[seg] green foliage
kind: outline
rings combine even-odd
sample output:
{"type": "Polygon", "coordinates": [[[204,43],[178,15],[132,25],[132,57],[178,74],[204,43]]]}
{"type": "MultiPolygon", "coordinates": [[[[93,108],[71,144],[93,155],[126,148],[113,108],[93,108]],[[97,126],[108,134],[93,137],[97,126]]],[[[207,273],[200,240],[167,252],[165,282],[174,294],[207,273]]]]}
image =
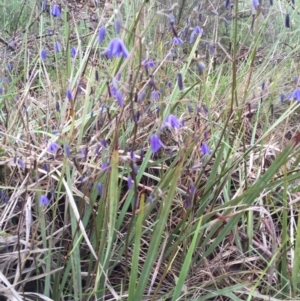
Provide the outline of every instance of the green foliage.
{"type": "Polygon", "coordinates": [[[292,28],[285,28],[281,4],[267,5],[256,10],[248,3],[234,2],[232,10],[215,1],[201,4],[181,1],[171,7],[166,3],[136,0],[108,3],[94,7],[78,3],[59,4],[63,14],[58,17],[51,15],[52,2],[43,13],[40,4],[33,1],[2,1],[0,14],[1,30],[0,157],[0,298],[11,300],[291,300],[299,300],[300,266],[300,228],[298,220],[299,164],[298,101],[289,100],[292,91],[298,88],[297,80],[299,43],[297,27],[300,18],[296,12],[290,13],[292,28]],[[160,151],[154,151],[150,139],[153,134],[161,140],[160,151]],[[190,36],[196,24],[203,28],[204,34],[197,34],[191,44],[190,36]],[[102,25],[106,25],[106,38],[98,44],[98,32],[102,25]],[[181,124],[166,124],[165,120],[170,114],[181,124]],[[183,76],[183,92],[178,88],[177,73],[183,76]],[[119,37],[118,47],[107,48],[114,37],[119,37]],[[115,21],[118,17],[121,22],[121,32],[116,34],[115,21]],[[39,204],[42,194],[50,200],[49,205],[39,204]],[[121,45],[128,49],[129,55],[119,53],[121,45]],[[173,37],[182,39],[185,44],[175,45],[173,37]],[[56,41],[62,46],[60,51],[55,50],[56,41]],[[110,58],[103,54],[105,50],[114,57],[110,58]],[[279,100],[281,92],[285,94],[284,101],[279,100]],[[46,57],[41,56],[42,50],[46,51],[46,57]],[[159,93],[156,99],[153,92],[159,93]]]}

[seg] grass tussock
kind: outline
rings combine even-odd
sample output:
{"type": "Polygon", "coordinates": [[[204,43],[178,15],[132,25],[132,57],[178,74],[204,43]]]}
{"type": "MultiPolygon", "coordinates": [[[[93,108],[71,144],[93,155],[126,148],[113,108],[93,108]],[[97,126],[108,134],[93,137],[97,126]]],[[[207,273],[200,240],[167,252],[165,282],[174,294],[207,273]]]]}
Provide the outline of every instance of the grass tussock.
{"type": "Polygon", "coordinates": [[[298,72],[299,66],[299,17],[297,4],[278,1],[273,3],[217,1],[199,3],[180,0],[177,4],[166,1],[97,1],[57,3],[18,0],[1,2],[0,23],[1,63],[0,90],[0,300],[264,300],[299,300],[300,275],[299,180],[299,137],[298,121],[300,96],[298,72]]]}

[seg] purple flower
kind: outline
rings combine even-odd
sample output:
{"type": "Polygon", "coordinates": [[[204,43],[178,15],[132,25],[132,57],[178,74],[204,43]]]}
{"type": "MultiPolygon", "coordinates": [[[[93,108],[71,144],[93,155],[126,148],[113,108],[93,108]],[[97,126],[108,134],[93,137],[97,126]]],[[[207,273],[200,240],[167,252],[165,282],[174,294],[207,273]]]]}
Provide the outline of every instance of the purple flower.
{"type": "Polygon", "coordinates": [[[45,60],[47,57],[47,53],[46,49],[42,49],[41,54],[40,53],[42,60],[45,60]]]}
{"type": "Polygon", "coordinates": [[[42,10],[44,13],[47,9],[47,0],[42,0],[42,10]]]}
{"type": "Polygon", "coordinates": [[[71,101],[73,98],[72,93],[70,89],[67,89],[66,96],[69,101],[71,101]]]}
{"type": "Polygon", "coordinates": [[[70,149],[70,146],[67,144],[65,144],[64,149],[65,154],[69,159],[71,155],[70,149]]]}
{"type": "Polygon", "coordinates": [[[72,46],[71,51],[71,57],[74,58],[76,56],[77,52],[77,51],[76,47],[72,46]]]}
{"type": "Polygon", "coordinates": [[[0,201],[1,199],[4,203],[8,203],[9,200],[7,196],[6,197],[6,193],[3,189],[0,193],[0,201]]]}
{"type": "Polygon", "coordinates": [[[97,186],[97,192],[99,196],[101,196],[103,191],[103,188],[101,183],[98,183],[97,186]]]}
{"type": "Polygon", "coordinates": [[[230,0],[225,0],[225,8],[228,8],[230,4],[230,0]]]}
{"type": "Polygon", "coordinates": [[[198,35],[202,35],[203,33],[203,29],[202,29],[198,26],[196,26],[193,31],[190,37],[190,43],[191,45],[194,41],[196,36],[198,35]]]}
{"type": "Polygon", "coordinates": [[[119,38],[115,38],[111,40],[107,48],[102,53],[103,55],[107,55],[109,59],[115,56],[118,57],[122,56],[125,58],[127,58],[129,54],[129,53],[125,45],[121,39],[119,38]]]}
{"type": "Polygon", "coordinates": [[[171,15],[168,15],[169,21],[170,24],[174,24],[175,23],[175,19],[173,14],[169,14],[171,15]]]}
{"type": "Polygon", "coordinates": [[[177,79],[179,90],[182,91],[184,90],[183,82],[182,73],[178,73],[177,75],[177,79]]]}
{"type": "Polygon", "coordinates": [[[59,148],[59,145],[53,142],[50,142],[48,146],[48,150],[52,153],[56,153],[59,148]]]}
{"type": "Polygon", "coordinates": [[[160,96],[160,95],[158,91],[153,91],[151,94],[151,99],[154,100],[158,100],[160,96]]]}
{"type": "Polygon", "coordinates": [[[206,67],[204,63],[202,62],[198,62],[198,70],[200,75],[203,75],[204,71],[206,67]]]}
{"type": "Polygon", "coordinates": [[[151,59],[144,59],[141,64],[142,64],[142,65],[145,69],[148,74],[148,72],[149,68],[154,68],[155,66],[155,64],[153,60],[151,59]]]}
{"type": "Polygon", "coordinates": [[[150,138],[150,143],[152,152],[154,153],[158,151],[161,147],[165,148],[165,146],[157,135],[152,135],[150,138]]]}
{"type": "Polygon", "coordinates": [[[106,28],[107,27],[103,26],[99,29],[98,40],[98,44],[101,44],[103,41],[105,37],[106,33],[106,28]]]}
{"type": "Polygon", "coordinates": [[[58,17],[62,14],[61,13],[59,6],[56,4],[54,4],[51,11],[52,16],[57,17],[58,17]]]}
{"type": "Polygon", "coordinates": [[[281,104],[283,104],[285,100],[285,95],[286,94],[282,93],[281,92],[280,97],[281,104]]]}
{"type": "Polygon", "coordinates": [[[167,127],[170,129],[171,128],[177,128],[177,130],[180,126],[180,122],[179,121],[174,115],[170,114],[171,115],[168,115],[163,123],[163,124],[162,128],[167,127]]]}
{"type": "Polygon", "coordinates": [[[179,45],[183,44],[182,38],[181,40],[179,37],[174,37],[173,40],[173,44],[175,45],[179,45]]]}
{"type": "Polygon", "coordinates": [[[119,106],[122,107],[123,107],[123,98],[122,94],[120,90],[117,90],[115,94],[115,96],[117,100],[119,106]]]}
{"type": "Polygon", "coordinates": [[[109,167],[107,163],[102,163],[101,167],[102,171],[107,171],[105,170],[109,169],[109,167]]]}
{"type": "Polygon", "coordinates": [[[22,170],[23,169],[25,168],[25,165],[22,159],[18,159],[18,163],[22,170]]]}
{"type": "Polygon", "coordinates": [[[39,202],[39,205],[42,206],[47,206],[50,202],[50,201],[46,195],[41,195],[39,202]]]}
{"type": "Polygon", "coordinates": [[[143,90],[139,93],[138,100],[139,103],[143,101],[146,95],[146,94],[145,90],[143,90]]]}
{"type": "Polygon", "coordinates": [[[129,191],[133,186],[133,181],[131,176],[129,175],[127,179],[127,183],[128,189],[129,191]]]}
{"type": "Polygon", "coordinates": [[[290,28],[290,17],[289,13],[287,13],[285,19],[285,26],[286,28],[290,28]]]}
{"type": "Polygon", "coordinates": [[[101,141],[100,142],[102,147],[107,148],[107,141],[105,139],[101,139],[101,141]]]}
{"type": "Polygon", "coordinates": [[[298,88],[296,89],[289,95],[288,100],[295,100],[299,102],[300,102],[300,89],[298,88]]]}
{"type": "Polygon", "coordinates": [[[255,10],[257,10],[259,6],[260,5],[258,0],[252,0],[253,8],[254,6],[255,10]]]}
{"type": "Polygon", "coordinates": [[[8,71],[12,71],[13,67],[13,65],[10,61],[7,65],[7,69],[8,71]]]}
{"type": "Polygon", "coordinates": [[[213,55],[215,51],[215,47],[213,43],[212,42],[209,46],[209,51],[211,55],[213,55]]]}
{"type": "Polygon", "coordinates": [[[57,53],[61,52],[61,46],[59,42],[57,40],[55,43],[55,52],[57,53]]]}
{"type": "Polygon", "coordinates": [[[115,21],[115,25],[116,33],[119,34],[121,30],[121,20],[117,17],[115,21]]]}
{"type": "Polygon", "coordinates": [[[57,100],[55,104],[56,108],[56,111],[59,112],[60,112],[60,106],[58,101],[57,100]]]}
{"type": "Polygon", "coordinates": [[[208,146],[204,141],[201,145],[201,154],[204,155],[209,155],[210,153],[209,147],[208,146]]]}

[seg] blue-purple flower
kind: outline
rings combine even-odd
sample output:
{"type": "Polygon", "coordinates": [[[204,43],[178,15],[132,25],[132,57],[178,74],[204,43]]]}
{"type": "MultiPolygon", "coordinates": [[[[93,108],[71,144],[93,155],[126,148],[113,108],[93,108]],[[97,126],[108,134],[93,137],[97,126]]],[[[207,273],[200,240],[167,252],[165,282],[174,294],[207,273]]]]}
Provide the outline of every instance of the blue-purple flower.
{"type": "Polygon", "coordinates": [[[194,41],[196,36],[201,35],[203,35],[203,29],[202,29],[198,26],[196,26],[193,30],[193,31],[190,37],[190,43],[192,44],[194,41]]]}
{"type": "Polygon", "coordinates": [[[42,10],[44,13],[47,9],[47,0],[42,0],[42,10]]]}
{"type": "Polygon", "coordinates": [[[141,63],[145,70],[148,76],[148,72],[150,68],[154,68],[155,67],[155,63],[154,63],[153,59],[145,59],[141,62],[143,63],[141,63]]]}
{"type": "Polygon", "coordinates": [[[177,75],[177,80],[178,86],[180,91],[183,91],[184,90],[183,79],[182,74],[180,71],[177,75]]]}
{"type": "Polygon", "coordinates": [[[287,13],[285,19],[285,26],[286,28],[290,28],[290,17],[289,13],[287,13]]]}
{"type": "Polygon", "coordinates": [[[286,94],[282,93],[281,92],[280,97],[281,104],[283,104],[285,100],[285,95],[286,94]]]}
{"type": "Polygon", "coordinates": [[[71,57],[74,58],[76,56],[77,52],[76,46],[75,48],[74,45],[71,49],[71,57]]]}
{"type": "Polygon", "coordinates": [[[103,55],[107,55],[108,58],[111,58],[115,56],[118,57],[122,56],[126,59],[129,55],[129,53],[125,45],[121,39],[117,37],[113,39],[112,39],[109,44],[107,48],[102,52],[103,55]]]}
{"type": "Polygon", "coordinates": [[[295,100],[299,102],[300,102],[300,89],[298,88],[297,88],[289,95],[288,100],[295,100]]]}
{"type": "Polygon", "coordinates": [[[49,152],[54,153],[56,153],[59,148],[60,148],[59,145],[54,142],[50,142],[48,146],[48,148],[49,152]]]}
{"type": "Polygon", "coordinates": [[[46,49],[42,49],[41,51],[41,55],[40,53],[42,60],[45,60],[47,57],[47,53],[46,49]]]}
{"type": "Polygon", "coordinates": [[[22,159],[18,159],[18,163],[21,168],[24,169],[25,167],[25,165],[22,159]]]}
{"type": "Polygon", "coordinates": [[[204,71],[206,67],[204,63],[202,62],[198,62],[198,70],[200,75],[203,75],[204,71]]]}
{"type": "Polygon", "coordinates": [[[50,202],[50,201],[46,195],[41,195],[39,202],[39,205],[42,206],[47,206],[50,202]]]}
{"type": "Polygon", "coordinates": [[[55,52],[57,53],[61,52],[61,46],[59,42],[57,40],[55,43],[55,52]]]}
{"type": "Polygon", "coordinates": [[[255,10],[257,10],[259,6],[259,0],[252,0],[252,3],[255,10]]]}
{"type": "Polygon", "coordinates": [[[116,17],[115,24],[116,33],[119,34],[121,30],[121,21],[119,17],[116,17]]]}
{"type": "Polygon", "coordinates": [[[65,154],[69,159],[71,155],[70,146],[67,144],[65,144],[64,149],[65,154]]]}
{"type": "Polygon", "coordinates": [[[154,100],[158,100],[160,96],[160,93],[157,91],[152,91],[151,95],[151,99],[154,100]]]}
{"type": "Polygon", "coordinates": [[[101,196],[103,191],[103,187],[101,183],[98,183],[97,186],[97,192],[99,196],[101,196]]]}
{"type": "Polygon", "coordinates": [[[127,183],[128,189],[129,191],[133,186],[133,181],[131,176],[129,175],[127,179],[127,183]]]}
{"type": "Polygon", "coordinates": [[[152,135],[150,138],[150,143],[152,152],[154,153],[158,151],[161,147],[165,148],[165,146],[157,135],[152,135]]]}
{"type": "Polygon", "coordinates": [[[167,127],[170,129],[173,128],[177,128],[177,130],[180,126],[180,122],[179,121],[174,115],[170,114],[171,115],[168,115],[163,123],[163,124],[162,128],[167,127]]]}
{"type": "Polygon", "coordinates": [[[56,4],[55,3],[52,7],[51,13],[53,15],[51,16],[58,17],[62,14],[61,13],[59,6],[56,4]]]}
{"type": "Polygon", "coordinates": [[[173,40],[173,44],[175,45],[179,45],[183,44],[183,43],[182,39],[178,37],[174,37],[173,40]]]}
{"type": "Polygon", "coordinates": [[[208,155],[210,154],[210,150],[207,144],[208,143],[203,142],[201,145],[201,154],[204,155],[208,155]]]}
{"type": "Polygon", "coordinates": [[[105,37],[106,33],[106,28],[107,27],[103,26],[99,29],[98,40],[98,44],[101,44],[103,41],[105,37]]]}
{"type": "Polygon", "coordinates": [[[123,107],[123,96],[120,90],[117,90],[115,94],[115,96],[119,106],[122,107],[123,107]]]}
{"type": "Polygon", "coordinates": [[[69,101],[70,101],[74,98],[73,97],[72,93],[70,89],[67,89],[66,96],[69,101]]]}

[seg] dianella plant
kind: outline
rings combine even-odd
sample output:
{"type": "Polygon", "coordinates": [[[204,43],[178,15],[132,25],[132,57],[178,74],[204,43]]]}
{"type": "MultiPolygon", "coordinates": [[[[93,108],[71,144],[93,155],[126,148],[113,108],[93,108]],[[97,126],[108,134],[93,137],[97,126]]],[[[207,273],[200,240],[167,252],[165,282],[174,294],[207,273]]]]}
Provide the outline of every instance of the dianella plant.
{"type": "Polygon", "coordinates": [[[299,154],[300,131],[298,121],[300,96],[299,79],[299,15],[297,2],[268,1],[195,1],[181,0],[177,2],[144,0],[92,1],[2,0],[0,16],[0,300],[17,300],[89,301],[96,300],[235,300],[300,300],[300,291],[299,154]]]}

